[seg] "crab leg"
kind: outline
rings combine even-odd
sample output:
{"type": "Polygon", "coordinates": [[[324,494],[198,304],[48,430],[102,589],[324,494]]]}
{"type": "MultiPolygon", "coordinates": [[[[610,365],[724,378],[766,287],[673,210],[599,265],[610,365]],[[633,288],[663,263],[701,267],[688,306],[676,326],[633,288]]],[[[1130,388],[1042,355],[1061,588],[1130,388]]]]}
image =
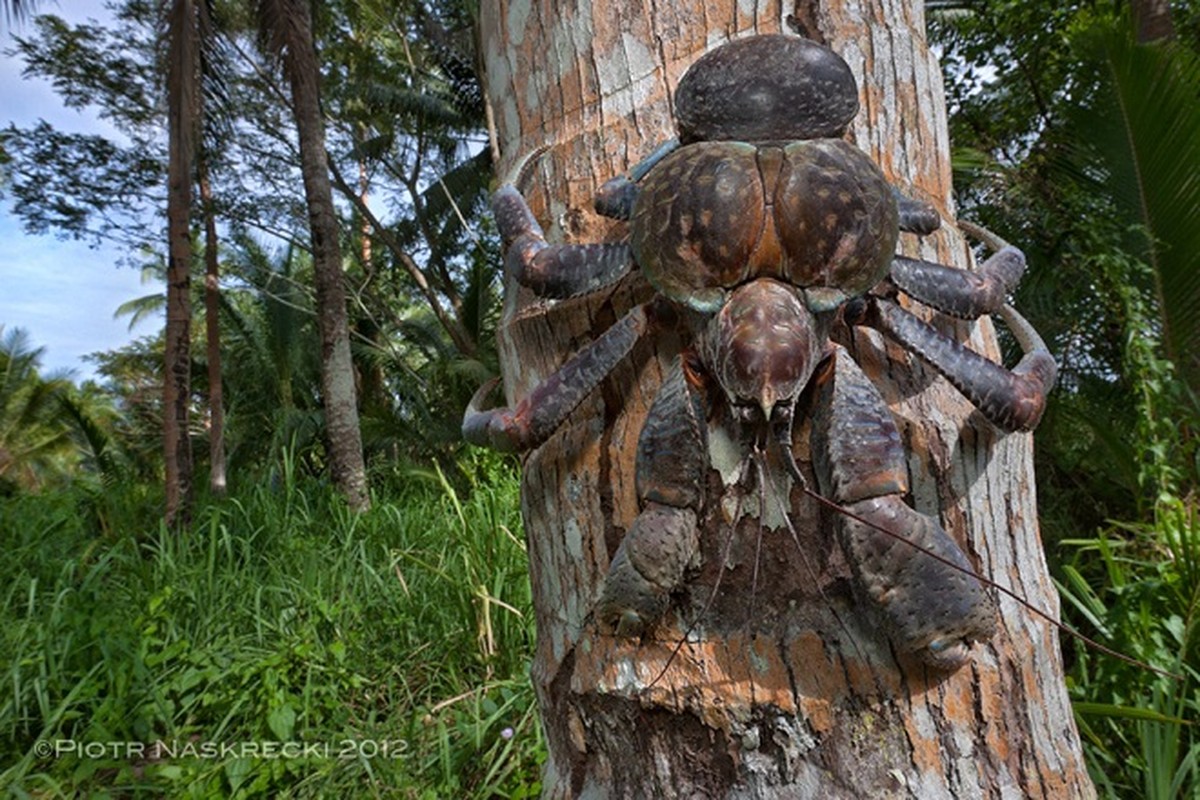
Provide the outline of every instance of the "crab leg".
{"type": "Polygon", "coordinates": [[[650,325],[646,306],[637,306],[563,365],[559,370],[543,379],[515,408],[484,408],[484,403],[497,385],[498,379],[491,380],[476,392],[465,412],[462,427],[463,436],[470,443],[508,452],[524,451],[537,447],[548,439],[566,418],[633,348],[650,325]]]}
{"type": "Polygon", "coordinates": [[[493,213],[506,248],[505,269],[522,284],[540,296],[550,298],[565,298],[587,293],[617,281],[632,269],[633,261],[629,245],[623,242],[596,244],[549,244],[523,196],[514,186],[506,184],[496,191],[491,200],[493,213]]]}
{"type": "Polygon", "coordinates": [[[680,146],[679,140],[673,138],[662,143],[648,156],[636,165],[628,175],[615,177],[602,185],[594,200],[594,206],[597,213],[617,220],[630,220],[639,191],[638,182],[655,166],[664,158],[680,146]]]}
{"type": "Polygon", "coordinates": [[[969,642],[990,638],[994,630],[996,607],[982,584],[969,574],[970,565],[960,548],[935,519],[914,510],[904,502],[908,481],[904,450],[892,417],[880,394],[843,348],[835,346],[831,367],[820,377],[813,427],[814,466],[822,493],[852,513],[837,519],[840,542],[860,586],[879,609],[898,646],[938,668],[955,669],[966,659],[969,642]],[[898,535],[892,537],[878,527],[898,535]]]}
{"type": "Polygon", "coordinates": [[[696,376],[678,358],[653,402],[639,438],[636,468],[636,489],[642,508],[614,554],[595,613],[601,624],[621,636],[636,636],[665,612],[672,592],[681,584],[685,570],[698,559],[697,517],[702,503],[703,478],[707,460],[704,404],[696,376]]]}
{"type": "Polygon", "coordinates": [[[1018,248],[1005,246],[986,260],[973,272],[936,263],[897,256],[892,263],[890,276],[899,288],[922,303],[955,317],[972,319],[997,311],[1004,303],[1006,297],[1015,287],[1025,271],[1025,256],[1018,248]]]}
{"type": "Polygon", "coordinates": [[[1053,386],[1058,368],[1045,345],[1029,323],[1009,306],[1003,306],[1000,312],[1024,351],[1023,357],[1011,371],[970,350],[955,340],[948,337],[888,300],[872,297],[869,302],[865,323],[887,335],[928,362],[972,402],[989,420],[1005,431],[1032,430],[1038,423],[1044,410],[1046,395],[1053,386]]]}
{"type": "Polygon", "coordinates": [[[905,195],[897,188],[893,187],[893,191],[896,198],[899,215],[899,224],[900,230],[921,235],[927,235],[938,229],[941,224],[941,217],[933,206],[925,202],[913,199],[905,195]]]}

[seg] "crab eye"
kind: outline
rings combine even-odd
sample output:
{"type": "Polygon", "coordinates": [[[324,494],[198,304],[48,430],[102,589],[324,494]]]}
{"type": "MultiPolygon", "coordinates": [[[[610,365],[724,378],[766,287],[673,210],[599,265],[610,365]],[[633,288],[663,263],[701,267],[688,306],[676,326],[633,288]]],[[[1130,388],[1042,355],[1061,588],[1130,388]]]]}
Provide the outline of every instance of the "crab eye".
{"type": "Polygon", "coordinates": [[[848,325],[854,326],[862,324],[866,317],[868,305],[865,297],[861,296],[850,299],[843,307],[842,314],[844,322],[848,325]]]}

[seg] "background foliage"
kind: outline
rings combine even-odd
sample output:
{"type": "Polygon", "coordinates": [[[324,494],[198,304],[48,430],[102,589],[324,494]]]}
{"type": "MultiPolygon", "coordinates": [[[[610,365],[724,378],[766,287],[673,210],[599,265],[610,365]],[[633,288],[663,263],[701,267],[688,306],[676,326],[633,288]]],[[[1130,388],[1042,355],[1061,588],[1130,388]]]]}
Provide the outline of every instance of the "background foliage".
{"type": "Polygon", "coordinates": [[[1077,642],[1066,641],[1073,694],[1093,776],[1106,797],[1193,798],[1200,789],[1197,767],[1197,613],[1200,609],[1200,540],[1197,529],[1197,308],[1200,297],[1200,104],[1200,8],[1187,1],[1168,5],[1175,37],[1139,44],[1134,21],[1150,4],[1067,3],[1050,5],[991,0],[944,7],[931,16],[931,38],[943,48],[960,215],[977,219],[1025,249],[1031,265],[1015,301],[1047,338],[1061,366],[1060,383],[1036,437],[1041,527],[1057,572],[1067,618],[1082,630],[1123,652],[1185,677],[1179,683],[1089,652],[1077,642]]]}

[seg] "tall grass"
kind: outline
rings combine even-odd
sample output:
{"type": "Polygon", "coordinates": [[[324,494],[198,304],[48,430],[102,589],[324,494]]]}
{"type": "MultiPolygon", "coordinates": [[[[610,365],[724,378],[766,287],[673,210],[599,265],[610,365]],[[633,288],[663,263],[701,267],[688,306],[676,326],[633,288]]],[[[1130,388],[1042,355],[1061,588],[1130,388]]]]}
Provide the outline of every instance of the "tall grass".
{"type": "Polygon", "coordinates": [[[1092,539],[1063,541],[1076,552],[1072,562],[1062,567],[1061,595],[1098,635],[1119,650],[1183,678],[1178,682],[1090,652],[1078,646],[1070,677],[1075,709],[1087,750],[1090,770],[1103,796],[1114,798],[1138,797],[1147,800],[1171,800],[1200,797],[1200,694],[1200,637],[1196,636],[1200,618],[1200,519],[1193,502],[1163,496],[1150,522],[1116,525],[1092,539]]]}
{"type": "Polygon", "coordinates": [[[8,555],[0,564],[0,788],[16,796],[254,797],[258,796],[523,797],[537,794],[542,742],[527,674],[534,628],[514,474],[492,464],[490,479],[460,495],[438,476],[406,482],[362,516],[348,512],[330,489],[284,470],[276,485],[253,487],[201,509],[191,530],[176,534],[159,527],[149,505],[69,493],[0,500],[0,532],[8,555]],[[96,501],[103,500],[105,515],[93,513],[96,501]]]}

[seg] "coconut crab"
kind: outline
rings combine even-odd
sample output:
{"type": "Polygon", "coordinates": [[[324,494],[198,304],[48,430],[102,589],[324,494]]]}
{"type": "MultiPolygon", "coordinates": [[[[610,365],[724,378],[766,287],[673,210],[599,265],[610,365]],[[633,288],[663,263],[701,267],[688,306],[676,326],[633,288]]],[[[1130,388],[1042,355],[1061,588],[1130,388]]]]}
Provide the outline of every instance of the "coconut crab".
{"type": "Polygon", "coordinates": [[[698,528],[709,461],[708,426],[714,407],[721,404],[750,447],[774,447],[796,482],[806,482],[791,452],[793,421],[801,404],[813,418],[811,447],[820,493],[847,513],[838,522],[839,541],[866,596],[878,607],[898,646],[938,668],[953,669],[965,662],[970,642],[991,637],[996,608],[958,546],[936,520],[907,506],[908,470],[899,432],[882,397],[845,348],[830,339],[835,325],[871,326],[935,367],[1002,431],[1028,430],[1037,425],[1057,368],[1037,333],[1004,301],[1025,268],[1018,249],[993,240],[994,253],[974,273],[895,255],[900,230],[925,235],[941,224],[935,210],[893,189],[869,157],[841,138],[858,110],[858,89],[848,65],[830,49],[798,37],[770,34],[722,44],[698,60],[681,79],[675,94],[679,138],[661,147],[624,177],[605,183],[595,200],[598,212],[631,223],[628,242],[550,245],[518,188],[505,184],[493,196],[492,205],[506,249],[506,270],[542,298],[565,298],[599,290],[639,268],[657,292],[656,298],[629,311],[510,409],[485,407],[496,381],[481,387],[464,414],[463,435],[472,443],[515,452],[542,444],[642,338],[670,325],[682,331],[685,346],[653,401],[639,437],[636,472],[640,511],[613,557],[595,613],[600,624],[620,635],[635,636],[660,617],[698,555],[698,528]],[[943,313],[967,319],[999,312],[1025,352],[1011,371],[975,353],[916,318],[894,301],[900,292],[943,313]]]}

